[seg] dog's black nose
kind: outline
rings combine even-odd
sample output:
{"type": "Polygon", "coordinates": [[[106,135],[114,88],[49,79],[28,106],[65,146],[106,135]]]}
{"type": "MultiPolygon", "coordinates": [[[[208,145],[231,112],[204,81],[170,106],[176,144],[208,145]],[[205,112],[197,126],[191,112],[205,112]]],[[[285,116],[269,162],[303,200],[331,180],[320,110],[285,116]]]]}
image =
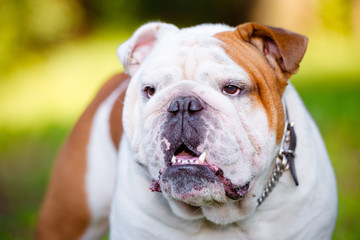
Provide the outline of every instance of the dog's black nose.
{"type": "MultiPolygon", "coordinates": [[[[205,102],[198,98],[194,96],[178,96],[173,99],[169,105],[167,109],[167,119],[165,123],[164,131],[163,135],[167,140],[170,144],[171,150],[166,149],[166,154],[172,154],[169,158],[169,163],[170,165],[170,160],[176,151],[178,151],[181,145],[185,145],[187,149],[194,153],[199,145],[204,141],[204,134],[207,133],[203,114],[201,114],[205,112],[205,102]]],[[[181,150],[186,152],[184,149],[181,150]]]]}
{"type": "Polygon", "coordinates": [[[193,113],[198,112],[202,110],[203,108],[203,106],[200,100],[197,98],[193,96],[179,96],[172,101],[167,110],[170,112],[175,114],[180,113],[186,113],[184,112],[193,113]]]}

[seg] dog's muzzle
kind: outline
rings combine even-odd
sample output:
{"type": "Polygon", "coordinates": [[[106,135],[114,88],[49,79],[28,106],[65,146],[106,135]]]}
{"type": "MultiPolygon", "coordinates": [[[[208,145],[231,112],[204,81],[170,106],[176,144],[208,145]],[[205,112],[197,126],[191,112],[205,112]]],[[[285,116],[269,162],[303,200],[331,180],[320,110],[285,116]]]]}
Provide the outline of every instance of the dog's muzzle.
{"type": "Polygon", "coordinates": [[[202,117],[205,108],[205,104],[201,100],[194,96],[180,96],[173,99],[168,108],[168,116],[166,130],[164,136],[171,144],[170,151],[167,151],[166,160],[166,167],[160,170],[159,176],[159,180],[154,181],[150,188],[153,191],[163,192],[167,197],[183,201],[192,205],[200,205],[210,201],[224,202],[226,196],[234,200],[242,199],[249,190],[249,182],[242,186],[234,185],[228,178],[224,177],[224,173],[219,167],[207,163],[206,158],[206,153],[201,153],[197,151],[197,147],[203,142],[206,125],[202,117]]]}

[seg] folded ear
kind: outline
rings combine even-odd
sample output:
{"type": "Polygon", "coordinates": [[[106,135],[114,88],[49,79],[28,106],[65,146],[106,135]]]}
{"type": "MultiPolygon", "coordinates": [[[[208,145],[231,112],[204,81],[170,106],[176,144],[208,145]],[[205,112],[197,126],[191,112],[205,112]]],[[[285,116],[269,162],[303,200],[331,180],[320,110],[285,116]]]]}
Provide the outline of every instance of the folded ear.
{"type": "Polygon", "coordinates": [[[305,36],[285,30],[284,29],[271,27],[255,23],[247,23],[238,26],[237,30],[240,35],[244,40],[249,42],[258,48],[268,59],[270,64],[274,64],[278,64],[283,72],[292,74],[296,73],[299,67],[299,64],[303,57],[307,48],[308,38],[305,36]],[[276,60],[275,63],[271,60],[272,58],[276,60]]]}
{"type": "Polygon", "coordinates": [[[124,67],[125,72],[132,76],[136,72],[138,68],[143,62],[152,50],[160,38],[163,34],[169,31],[177,30],[178,28],[174,25],[157,22],[153,22],[144,25],[137,29],[130,39],[129,39],[118,47],[117,53],[121,63],[124,67]]]}

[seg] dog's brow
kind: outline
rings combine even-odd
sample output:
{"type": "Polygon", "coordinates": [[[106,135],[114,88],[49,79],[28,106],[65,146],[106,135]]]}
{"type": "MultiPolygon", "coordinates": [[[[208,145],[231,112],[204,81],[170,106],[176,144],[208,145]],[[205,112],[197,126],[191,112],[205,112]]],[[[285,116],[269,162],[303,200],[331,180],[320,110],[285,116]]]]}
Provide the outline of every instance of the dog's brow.
{"type": "Polygon", "coordinates": [[[167,73],[163,75],[162,80],[166,82],[170,82],[173,81],[174,77],[173,74],[169,73],[167,73]]]}

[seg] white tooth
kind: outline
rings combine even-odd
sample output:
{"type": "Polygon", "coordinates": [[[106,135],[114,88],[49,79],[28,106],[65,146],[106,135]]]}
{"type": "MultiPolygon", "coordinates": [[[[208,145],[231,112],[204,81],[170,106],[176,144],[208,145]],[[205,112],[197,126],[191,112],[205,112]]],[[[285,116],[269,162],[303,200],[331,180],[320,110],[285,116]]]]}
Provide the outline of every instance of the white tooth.
{"type": "Polygon", "coordinates": [[[171,163],[174,164],[175,164],[176,160],[175,156],[173,156],[171,160],[171,163]]]}
{"type": "Polygon", "coordinates": [[[200,164],[203,164],[205,160],[206,154],[206,152],[203,152],[200,156],[198,161],[199,161],[200,164]]]}
{"type": "Polygon", "coordinates": [[[192,163],[197,164],[199,164],[199,162],[200,161],[196,160],[192,163]]]}

